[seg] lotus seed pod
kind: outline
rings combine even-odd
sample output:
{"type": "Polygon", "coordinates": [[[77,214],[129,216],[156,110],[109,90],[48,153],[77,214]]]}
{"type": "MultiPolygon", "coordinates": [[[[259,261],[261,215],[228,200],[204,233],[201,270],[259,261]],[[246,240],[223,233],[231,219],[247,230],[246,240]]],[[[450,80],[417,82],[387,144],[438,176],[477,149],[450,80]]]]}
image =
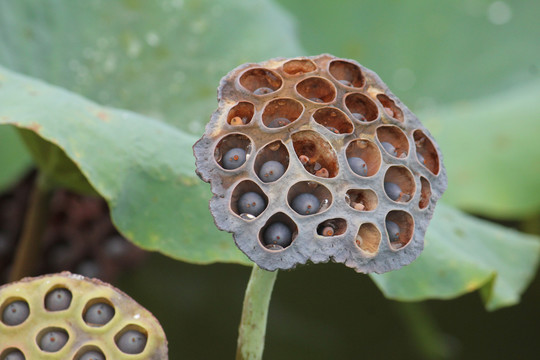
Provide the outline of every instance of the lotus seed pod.
{"type": "Polygon", "coordinates": [[[9,326],[14,326],[22,324],[29,316],[29,307],[28,303],[24,300],[15,300],[17,301],[12,301],[7,304],[4,308],[2,315],[2,323],[3,323],[9,326]]]}
{"type": "Polygon", "coordinates": [[[245,64],[233,70],[223,78],[218,89],[218,108],[211,118],[202,137],[194,146],[198,176],[210,184],[214,195],[210,201],[210,209],[218,228],[232,233],[237,246],[252,260],[265,270],[288,269],[300,264],[334,261],[343,263],[359,272],[385,273],[411,263],[422,252],[425,233],[437,202],[448,185],[440,151],[429,132],[409,109],[395,96],[375,73],[354,61],[341,59],[326,54],[320,56],[270,60],[259,64],[245,64]],[[244,194],[252,191],[265,198],[265,210],[257,216],[245,216],[239,211],[237,201],[244,194]],[[244,150],[246,157],[242,165],[231,170],[223,166],[222,155],[235,148],[244,150]],[[276,181],[266,181],[263,166],[270,161],[279,163],[284,170],[276,181]],[[319,204],[316,211],[305,214],[308,203],[303,194],[313,196],[319,204]],[[236,117],[246,117],[247,121],[232,121],[236,117]]]}
{"type": "Polygon", "coordinates": [[[17,325],[9,325],[4,321],[0,322],[0,359],[46,359],[50,358],[61,359],[86,360],[120,359],[157,360],[167,359],[167,340],[159,323],[152,314],[122,292],[108,284],[97,280],[64,272],[59,274],[28,278],[0,287],[0,308],[2,312],[14,303],[25,303],[29,311],[25,320],[17,325]]]}

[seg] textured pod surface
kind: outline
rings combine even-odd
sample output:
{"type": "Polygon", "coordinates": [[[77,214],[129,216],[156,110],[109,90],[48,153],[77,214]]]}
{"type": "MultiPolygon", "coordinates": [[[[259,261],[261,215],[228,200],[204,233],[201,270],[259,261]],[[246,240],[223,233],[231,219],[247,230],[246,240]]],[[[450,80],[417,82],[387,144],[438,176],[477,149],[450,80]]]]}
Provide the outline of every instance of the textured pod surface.
{"type": "Polygon", "coordinates": [[[310,261],[316,263],[332,260],[343,263],[359,272],[374,272],[381,273],[400,268],[416,259],[423,249],[424,236],[436,204],[448,184],[439,147],[417,118],[388,88],[376,74],[352,60],[343,60],[326,54],[309,58],[275,59],[259,64],[245,64],[235,69],[223,78],[218,89],[218,108],[212,117],[203,136],[194,146],[198,175],[210,184],[214,195],[210,201],[210,208],[218,228],[233,233],[236,244],[249,258],[266,270],[287,269],[310,261]],[[256,216],[239,212],[237,203],[239,196],[248,191],[256,192],[268,200],[264,211],[256,216]],[[282,223],[290,229],[293,241],[285,247],[265,244],[264,231],[274,223],[282,223]],[[306,215],[293,210],[292,201],[304,192],[318,197],[320,207],[306,215]],[[259,171],[263,162],[278,160],[286,170],[277,180],[270,182],[261,181],[259,171]],[[236,169],[223,167],[222,157],[232,148],[243,148],[247,159],[236,169]],[[386,225],[389,221],[396,224],[400,232],[390,238],[386,225]],[[239,108],[249,109],[240,120],[230,121],[239,114],[239,108]],[[388,195],[384,188],[394,191],[388,195]]]}
{"type": "Polygon", "coordinates": [[[79,359],[88,353],[102,354],[107,359],[149,359],[160,360],[167,359],[167,340],[159,323],[150,312],[145,309],[124,293],[106,283],[67,272],[33,278],[26,278],[18,282],[0,287],[0,309],[4,310],[12,301],[25,301],[29,307],[29,316],[20,324],[13,326],[8,325],[0,318],[0,360],[15,350],[22,352],[26,359],[79,359]],[[86,310],[93,305],[100,302],[108,304],[114,308],[114,316],[103,325],[88,324],[84,319],[86,310]],[[54,311],[48,310],[44,303],[49,293],[60,288],[71,291],[72,298],[66,309],[54,311]],[[121,349],[118,340],[129,331],[137,331],[147,339],[143,349],[137,348],[135,353],[121,349]]]}

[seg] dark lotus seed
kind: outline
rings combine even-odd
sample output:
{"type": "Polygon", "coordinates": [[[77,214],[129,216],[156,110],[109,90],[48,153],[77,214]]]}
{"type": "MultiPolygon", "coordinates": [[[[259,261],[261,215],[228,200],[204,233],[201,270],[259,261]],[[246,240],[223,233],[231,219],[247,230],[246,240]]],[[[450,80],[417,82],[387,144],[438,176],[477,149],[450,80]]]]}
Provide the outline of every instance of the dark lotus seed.
{"type": "Polygon", "coordinates": [[[256,95],[265,95],[270,93],[274,91],[273,89],[266,87],[261,87],[257,89],[253,92],[256,95]]]}
{"type": "Polygon", "coordinates": [[[45,299],[45,308],[50,311],[60,311],[69,308],[72,299],[72,295],[70,291],[64,288],[58,288],[48,293],[45,299]]]}
{"type": "Polygon", "coordinates": [[[22,352],[16,349],[15,349],[11,351],[2,359],[7,360],[25,360],[25,356],[22,353],[22,352]]]}
{"type": "Polygon", "coordinates": [[[246,159],[246,153],[244,149],[240,148],[232,148],[226,152],[226,153],[223,157],[222,162],[224,168],[230,170],[235,169],[239,167],[245,163],[246,159]]]}
{"type": "Polygon", "coordinates": [[[390,154],[397,157],[397,152],[395,148],[391,143],[387,142],[381,142],[381,144],[386,151],[390,154]]]}
{"type": "Polygon", "coordinates": [[[120,336],[117,342],[118,348],[123,352],[129,354],[136,354],[141,353],[144,349],[146,345],[147,339],[145,335],[135,330],[129,330],[120,336]]]}
{"type": "Polygon", "coordinates": [[[367,166],[365,162],[362,158],[358,157],[349,157],[347,159],[352,171],[361,176],[367,176],[367,166]]]}
{"type": "Polygon", "coordinates": [[[54,330],[48,332],[41,338],[39,346],[40,346],[41,350],[48,352],[57,352],[66,344],[68,340],[68,336],[66,332],[58,330],[54,330]]]}
{"type": "Polygon", "coordinates": [[[264,233],[263,238],[265,245],[269,246],[270,245],[278,245],[284,248],[290,245],[292,240],[292,235],[291,231],[288,226],[280,222],[276,222],[268,226],[264,233]]]}
{"type": "Polygon", "coordinates": [[[77,359],[80,360],[105,360],[105,358],[102,353],[92,350],[87,352],[86,352],[81,356],[77,359]]]}
{"type": "Polygon", "coordinates": [[[12,326],[18,325],[24,322],[28,318],[29,314],[29,307],[26,301],[17,300],[7,305],[3,312],[2,318],[2,322],[7,325],[12,326]]]}
{"type": "Polygon", "coordinates": [[[392,200],[397,201],[402,193],[400,186],[392,182],[384,182],[384,188],[386,193],[392,200]]]}
{"type": "Polygon", "coordinates": [[[302,193],[294,198],[290,206],[298,213],[302,215],[307,215],[314,214],[318,212],[320,206],[320,202],[318,198],[312,194],[308,193],[302,193]]]}
{"type": "Polygon", "coordinates": [[[392,221],[386,220],[386,226],[390,240],[391,242],[395,242],[399,241],[400,233],[400,228],[396,223],[392,221]]]}
{"type": "Polygon", "coordinates": [[[237,205],[240,213],[245,213],[250,214],[256,216],[260,215],[266,207],[265,201],[262,196],[255,192],[248,192],[239,197],[237,205]]]}
{"type": "Polygon", "coordinates": [[[281,118],[276,118],[271,121],[267,126],[267,127],[272,128],[278,128],[283,127],[291,123],[291,121],[290,120],[286,118],[280,117],[281,118]]]}
{"type": "Polygon", "coordinates": [[[103,325],[109,322],[113,317],[115,313],[114,308],[107,304],[103,303],[96,303],[88,308],[84,315],[84,319],[86,323],[94,325],[103,325]]]}
{"type": "Polygon", "coordinates": [[[259,176],[263,182],[272,182],[277,180],[283,175],[285,171],[285,167],[281,163],[277,161],[272,160],[264,163],[261,167],[259,172],[259,176]]]}

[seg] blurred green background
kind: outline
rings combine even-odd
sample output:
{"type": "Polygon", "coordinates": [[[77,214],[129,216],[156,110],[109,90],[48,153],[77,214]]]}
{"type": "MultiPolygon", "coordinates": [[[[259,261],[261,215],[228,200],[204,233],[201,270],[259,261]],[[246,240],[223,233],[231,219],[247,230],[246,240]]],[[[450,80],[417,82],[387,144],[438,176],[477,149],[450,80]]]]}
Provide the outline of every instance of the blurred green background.
{"type": "MultiPolygon", "coordinates": [[[[538,23],[539,1],[495,1],[473,0],[439,1],[344,1],[323,2],[302,0],[212,1],[72,1],[69,7],[60,0],[39,3],[0,0],[0,63],[8,68],[58,85],[105,105],[128,109],[160,119],[198,137],[215,106],[215,89],[221,76],[240,63],[282,56],[314,55],[325,52],[356,60],[379,74],[393,92],[423,120],[441,146],[449,175],[449,189],[442,200],[478,216],[530,233],[540,234],[540,147],[537,140],[540,129],[540,27],[538,23]],[[175,42],[182,46],[164,46],[175,42]]],[[[540,282],[537,276],[518,306],[487,313],[477,292],[449,301],[432,300],[408,304],[386,300],[368,276],[359,275],[339,264],[322,264],[279,273],[271,305],[265,359],[340,359],[369,357],[375,359],[431,359],[536,358],[540,347],[534,339],[540,320],[540,282]]],[[[122,278],[117,285],[154,313],[161,321],[169,338],[171,359],[230,359],[234,353],[242,300],[250,269],[241,265],[190,265],[154,253],[144,266],[122,278]]],[[[14,162],[8,150],[19,147],[4,128],[0,134],[0,161],[11,166],[0,177],[0,183],[8,183],[17,172],[21,173],[31,161],[14,162]]],[[[202,226],[214,227],[210,220],[202,226]]]]}

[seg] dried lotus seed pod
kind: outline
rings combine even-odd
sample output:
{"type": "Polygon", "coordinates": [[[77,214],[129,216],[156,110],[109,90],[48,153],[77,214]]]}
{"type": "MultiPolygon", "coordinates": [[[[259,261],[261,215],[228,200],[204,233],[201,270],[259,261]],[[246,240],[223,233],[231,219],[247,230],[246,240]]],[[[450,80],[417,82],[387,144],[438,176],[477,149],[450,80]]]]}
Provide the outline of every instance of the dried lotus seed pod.
{"type": "Polygon", "coordinates": [[[8,313],[0,320],[0,359],[72,359],[76,360],[123,359],[145,359],[162,360],[168,358],[167,340],[159,323],[152,314],[122,292],[106,283],[67,272],[26,279],[0,287],[0,311],[8,313]],[[17,321],[11,321],[11,308],[16,308],[17,321]]]}
{"type": "Polygon", "coordinates": [[[316,263],[332,260],[343,263],[359,272],[374,272],[381,273],[400,268],[416,259],[423,249],[424,236],[437,202],[446,188],[447,180],[440,150],[429,132],[416,117],[388,88],[374,72],[353,61],[325,54],[320,56],[270,60],[259,64],[245,64],[233,70],[222,79],[218,91],[218,107],[207,126],[204,135],[194,146],[198,176],[210,184],[214,195],[210,201],[210,208],[218,228],[232,233],[237,246],[255,263],[266,270],[288,269],[310,261],[316,263]],[[259,211],[249,213],[238,205],[238,198],[252,191],[265,200],[259,211]],[[240,154],[238,166],[229,164],[231,150],[240,154]],[[272,164],[278,175],[272,178],[266,164],[272,164]]]}

